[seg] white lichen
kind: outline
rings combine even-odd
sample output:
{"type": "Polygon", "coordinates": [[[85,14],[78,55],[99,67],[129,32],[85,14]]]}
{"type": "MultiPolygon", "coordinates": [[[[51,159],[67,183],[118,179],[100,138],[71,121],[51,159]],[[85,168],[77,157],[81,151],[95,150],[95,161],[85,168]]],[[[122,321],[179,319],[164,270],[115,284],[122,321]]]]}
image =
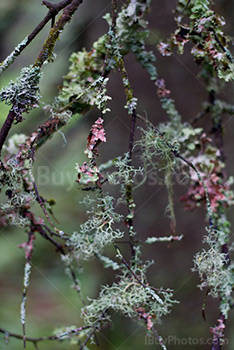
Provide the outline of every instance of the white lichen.
{"type": "Polygon", "coordinates": [[[0,74],[8,68],[14,61],[19,55],[21,51],[21,47],[22,48],[26,47],[28,41],[28,37],[27,37],[20,43],[19,43],[16,47],[11,53],[0,65],[0,74]]]}

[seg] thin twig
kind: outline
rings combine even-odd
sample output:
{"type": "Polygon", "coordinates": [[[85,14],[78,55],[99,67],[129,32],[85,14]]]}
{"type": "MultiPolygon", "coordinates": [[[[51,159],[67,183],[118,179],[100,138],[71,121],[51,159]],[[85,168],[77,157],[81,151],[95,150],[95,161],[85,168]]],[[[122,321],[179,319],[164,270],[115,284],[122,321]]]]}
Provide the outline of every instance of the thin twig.
{"type": "Polygon", "coordinates": [[[163,350],[166,350],[167,349],[164,343],[162,338],[157,332],[154,328],[153,326],[151,329],[151,330],[157,339],[163,350]]]}
{"type": "Polygon", "coordinates": [[[75,289],[79,295],[83,305],[86,306],[84,305],[88,305],[87,304],[84,298],[79,285],[74,271],[72,267],[70,265],[69,268],[71,275],[72,278],[75,286],[75,289]]]}
{"type": "Polygon", "coordinates": [[[192,0],[188,0],[188,1],[183,10],[182,13],[183,14],[189,5],[191,1],[192,0]]]}
{"type": "MultiPolygon", "coordinates": [[[[224,148],[223,150],[224,145],[223,140],[223,133],[222,118],[221,111],[217,116],[217,110],[215,106],[216,98],[214,91],[210,91],[209,94],[209,100],[212,108],[210,108],[212,122],[213,124],[212,133],[214,134],[216,147],[219,149],[220,153],[220,158],[222,162],[224,162],[226,158],[224,154],[224,148]],[[214,112],[214,116],[213,114],[214,112]]],[[[226,178],[226,174],[225,173],[223,169],[223,177],[226,178]]]]}
{"type": "MultiPolygon", "coordinates": [[[[163,236],[155,237],[157,236],[150,237],[148,238],[153,238],[154,240],[151,244],[153,243],[164,242],[180,241],[182,240],[184,236],[182,235],[178,236],[174,236],[172,235],[170,236],[163,236]]],[[[134,240],[133,244],[150,244],[146,241],[148,240],[134,240]]],[[[115,242],[119,244],[129,244],[129,241],[127,240],[116,240],[115,242]]]]}
{"type": "Polygon", "coordinates": [[[137,115],[136,112],[135,108],[134,110],[131,117],[131,124],[129,140],[129,162],[131,166],[132,158],[133,147],[134,139],[135,127],[137,115]]]}
{"type": "Polygon", "coordinates": [[[199,113],[190,121],[190,124],[193,125],[195,124],[207,115],[207,111],[203,111],[199,113]]]}
{"type": "MultiPolygon", "coordinates": [[[[132,260],[135,256],[135,248],[133,242],[133,226],[134,206],[132,190],[132,171],[130,174],[128,183],[126,185],[126,200],[128,208],[128,213],[126,217],[125,222],[127,224],[129,235],[129,245],[130,245],[132,260]]],[[[128,76],[122,56],[117,56],[119,57],[114,57],[117,65],[122,77],[122,81],[129,82],[126,84],[125,82],[124,84],[126,99],[127,102],[131,101],[133,97],[132,90],[130,85],[128,76]]],[[[137,114],[135,109],[134,109],[131,116],[131,123],[129,139],[129,148],[128,165],[130,166],[132,162],[132,156],[134,137],[135,126],[137,114]]],[[[111,28],[113,33],[111,38],[114,42],[116,39],[116,30],[117,8],[117,0],[112,0],[112,23],[111,28]]]]}
{"type": "MultiPolygon", "coordinates": [[[[132,258],[134,258],[135,254],[134,239],[132,235],[133,225],[133,219],[134,211],[133,207],[134,203],[133,203],[132,182],[132,174],[130,174],[131,177],[129,182],[126,186],[126,199],[128,206],[128,214],[126,220],[126,224],[128,225],[129,231],[129,243],[130,245],[132,258]]],[[[132,154],[133,148],[134,136],[136,120],[137,114],[136,116],[136,111],[134,108],[134,110],[131,117],[131,125],[129,139],[129,156],[128,165],[131,165],[132,161],[132,154]]]]}
{"type": "Polygon", "coordinates": [[[86,339],[81,345],[79,349],[79,350],[83,350],[83,349],[94,334],[95,333],[95,329],[93,329],[90,333],[86,339]]]}
{"type": "MultiPolygon", "coordinates": [[[[52,340],[59,340],[64,337],[68,335],[77,333],[90,328],[93,327],[90,325],[86,325],[88,326],[83,326],[75,329],[68,332],[63,333],[57,336],[39,337],[25,337],[26,341],[32,342],[35,343],[43,341],[52,340]]],[[[22,340],[24,339],[23,335],[18,334],[13,332],[9,332],[9,331],[2,328],[0,328],[0,333],[6,334],[7,336],[12,337],[17,339],[22,340]]]]}
{"type": "MultiPolygon", "coordinates": [[[[42,226],[48,231],[51,237],[55,236],[63,240],[67,241],[69,238],[67,237],[64,237],[56,233],[51,230],[47,225],[43,224],[42,226]]],[[[66,235],[69,236],[66,234],[64,232],[64,236],[66,235]]]]}
{"type": "Polygon", "coordinates": [[[146,289],[150,289],[155,291],[158,292],[165,292],[169,293],[172,291],[160,289],[150,286],[147,285],[140,280],[131,268],[130,266],[125,259],[119,249],[116,243],[114,243],[114,246],[117,253],[119,257],[120,257],[124,264],[128,269],[133,276],[142,287],[146,289]]]}
{"type": "Polygon", "coordinates": [[[64,250],[63,245],[60,244],[48,235],[42,228],[42,226],[38,226],[40,225],[36,226],[35,227],[36,231],[44,238],[49,241],[55,246],[57,251],[60,251],[62,255],[65,255],[65,251],[64,250]]]}
{"type": "Polygon", "coordinates": [[[215,28],[211,28],[211,30],[214,35],[214,37],[219,46],[224,53],[226,53],[226,56],[231,63],[233,62],[233,57],[230,52],[231,51],[227,50],[219,39],[214,29],[215,28]]]}
{"type": "Polygon", "coordinates": [[[48,221],[53,228],[53,230],[54,228],[57,232],[58,230],[53,223],[50,218],[46,209],[43,201],[41,197],[37,188],[37,186],[35,182],[36,181],[31,182],[33,183],[34,190],[38,201],[48,221]]]}

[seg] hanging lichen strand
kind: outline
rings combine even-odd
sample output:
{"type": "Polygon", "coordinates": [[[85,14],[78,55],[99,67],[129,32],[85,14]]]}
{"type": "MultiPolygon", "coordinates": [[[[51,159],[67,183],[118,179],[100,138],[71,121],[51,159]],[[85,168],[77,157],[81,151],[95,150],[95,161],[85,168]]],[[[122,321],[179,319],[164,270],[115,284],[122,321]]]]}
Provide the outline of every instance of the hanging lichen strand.
{"type": "Polygon", "coordinates": [[[2,155],[0,174],[2,192],[6,193],[6,200],[0,207],[1,225],[14,225],[27,230],[28,240],[19,246],[25,250],[25,265],[21,311],[22,335],[0,328],[5,335],[23,340],[25,348],[27,342],[33,342],[36,347],[38,342],[49,340],[67,340],[83,349],[89,349],[89,344],[97,341],[97,334],[113,322],[113,312],[143,324],[147,332],[153,334],[161,347],[165,350],[166,346],[156,330],[157,325],[169,313],[176,302],[171,288],[149,285],[147,271],[154,261],[144,261],[141,256],[143,246],[159,242],[181,241],[183,236],[177,234],[173,184],[179,170],[189,182],[188,190],[180,199],[188,211],[202,206],[207,214],[207,233],[204,237],[205,248],[194,256],[194,270],[198,272],[201,282],[199,286],[209,295],[220,300],[220,314],[216,326],[210,329],[213,334],[212,350],[220,350],[224,336],[225,324],[233,304],[234,268],[231,255],[234,249],[230,246],[230,223],[227,218],[226,209],[234,204],[234,196],[231,188],[232,178],[226,176],[222,134],[223,113],[234,115],[234,107],[217,97],[223,86],[219,81],[226,82],[234,79],[233,59],[227,45],[229,41],[223,31],[224,20],[212,9],[210,1],[179,0],[176,9],[177,30],[166,43],[159,43],[159,50],[164,56],[171,55],[175,46],[181,55],[187,41],[193,45],[191,53],[201,68],[200,76],[206,85],[209,99],[204,102],[201,113],[190,123],[184,121],[178,111],[164,80],[157,77],[154,54],[146,49],[145,43],[149,34],[148,23],[145,18],[150,10],[150,0],[129,0],[118,8],[117,1],[112,0],[112,11],[104,16],[109,27],[108,31],[95,42],[90,51],[83,50],[71,55],[69,70],[53,103],[43,108],[51,116],[29,135],[14,135],[6,142],[8,134],[14,122],[23,122],[23,114],[37,108],[41,97],[39,86],[43,65],[46,61],[51,64],[56,41],[62,31],[82,2],[78,0],[64,0],[57,4],[42,1],[49,10],[45,18],[35,29],[0,65],[0,74],[8,67],[45,25],[63,9],[62,14],[53,25],[34,65],[21,69],[21,76],[0,91],[0,99],[12,107],[0,133],[0,148],[2,155]],[[97,115],[96,121],[90,126],[85,153],[86,160],[82,163],[74,165],[77,172],[76,186],[87,192],[82,202],[87,211],[87,219],[72,233],[55,228],[51,215],[54,202],[45,198],[39,192],[32,172],[37,152],[50,136],[69,122],[75,114],[85,114],[92,107],[97,115]],[[84,324],[80,326],[66,326],[55,330],[54,336],[31,338],[25,334],[26,316],[26,302],[30,274],[33,267],[32,251],[38,234],[52,244],[60,254],[68,275],[73,279],[73,287],[79,294],[84,305],[80,311],[84,324]],[[166,212],[170,219],[171,235],[158,237],[151,236],[143,240],[135,224],[135,189],[144,184],[148,174],[152,170],[157,172],[158,178],[167,189],[168,201],[166,212]],[[108,142],[108,134],[105,128],[108,113],[112,113],[109,102],[108,82],[114,72],[121,75],[125,96],[126,120],[129,124],[129,148],[123,153],[101,165],[98,157],[103,143],[108,142]],[[134,95],[124,58],[132,52],[136,59],[149,74],[149,78],[155,86],[155,98],[159,98],[162,108],[167,114],[167,121],[156,126],[138,112],[137,104],[139,97],[134,95]],[[76,273],[82,273],[84,265],[95,259],[102,263],[103,267],[113,269],[113,282],[100,287],[98,298],[84,298],[76,273]],[[200,127],[193,127],[197,120],[209,114],[211,118],[215,140],[200,127]],[[142,123],[140,138],[134,142],[135,127],[138,118],[142,123]],[[119,195],[110,195],[106,189],[106,184],[116,186],[119,195]],[[38,201],[43,217],[36,216],[33,205],[38,201]],[[121,247],[124,242],[130,247],[130,255],[125,256],[121,247]],[[119,212],[119,203],[125,206],[126,216],[119,212]],[[137,175],[144,176],[140,184],[136,184],[137,175]],[[138,166],[134,166],[137,153],[138,166]]]}

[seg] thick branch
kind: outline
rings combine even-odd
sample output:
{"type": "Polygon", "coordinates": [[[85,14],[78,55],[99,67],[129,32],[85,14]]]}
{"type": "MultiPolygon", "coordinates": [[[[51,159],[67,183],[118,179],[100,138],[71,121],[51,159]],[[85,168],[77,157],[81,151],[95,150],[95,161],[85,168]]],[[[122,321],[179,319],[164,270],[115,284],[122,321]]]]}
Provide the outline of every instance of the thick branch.
{"type": "Polygon", "coordinates": [[[11,110],[8,115],[7,118],[4,123],[1,129],[0,134],[0,155],[4,143],[11,128],[14,121],[16,115],[14,111],[12,110],[11,110]]]}
{"type": "MultiPolygon", "coordinates": [[[[63,13],[55,24],[51,29],[48,37],[39,55],[36,60],[35,65],[36,66],[41,67],[45,61],[51,57],[55,44],[60,34],[63,30],[65,26],[71,19],[71,18],[77,9],[81,4],[84,0],[73,0],[63,11],[63,13]]],[[[47,5],[48,7],[48,3],[46,1],[47,5]]]]}

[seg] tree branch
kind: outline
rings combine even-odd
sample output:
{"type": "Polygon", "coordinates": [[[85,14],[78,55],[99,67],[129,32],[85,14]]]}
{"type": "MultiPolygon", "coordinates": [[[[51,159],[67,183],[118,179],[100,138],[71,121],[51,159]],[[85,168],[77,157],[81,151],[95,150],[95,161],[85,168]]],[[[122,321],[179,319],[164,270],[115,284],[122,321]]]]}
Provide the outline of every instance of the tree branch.
{"type": "MultiPolygon", "coordinates": [[[[6,63],[3,62],[0,67],[0,72],[1,74],[1,69],[4,70],[8,67],[14,57],[18,56],[22,51],[28,44],[40,31],[49,20],[63,8],[64,8],[63,14],[61,15],[59,19],[51,30],[49,35],[35,63],[35,66],[41,67],[46,60],[50,57],[53,51],[56,42],[61,32],[65,26],[70,20],[72,16],[79,6],[84,0],[64,0],[57,4],[51,4],[46,1],[42,2],[49,8],[49,12],[42,22],[41,22],[29,36],[23,45],[17,47],[17,51],[15,54],[11,55],[11,59],[8,58],[6,63]]],[[[9,113],[7,118],[4,123],[0,132],[0,155],[1,153],[2,147],[11,128],[16,115],[13,109],[9,113]]]]}
{"type": "Polygon", "coordinates": [[[54,17],[65,7],[73,1],[71,0],[64,0],[56,4],[51,4],[46,1],[43,1],[42,5],[46,5],[49,9],[49,11],[47,14],[44,18],[26,38],[20,43],[19,43],[9,56],[0,64],[0,74],[8,68],[22,52],[31,42],[40,32],[50,20],[54,17]]]}
{"type": "Polygon", "coordinates": [[[14,121],[16,115],[14,111],[12,110],[11,110],[8,115],[1,129],[0,134],[0,154],[1,156],[1,151],[4,143],[11,128],[14,121]]]}
{"type": "Polygon", "coordinates": [[[34,229],[44,238],[49,241],[55,246],[57,251],[60,251],[62,255],[65,255],[65,252],[63,248],[63,245],[62,245],[49,236],[42,228],[42,226],[38,225],[39,226],[35,226],[34,229]]]}
{"type": "MultiPolygon", "coordinates": [[[[62,338],[68,335],[77,333],[86,329],[92,328],[91,324],[86,326],[80,327],[75,329],[61,334],[57,336],[39,337],[25,337],[26,341],[37,343],[42,341],[51,340],[63,340],[60,338],[62,338]]],[[[9,337],[12,337],[21,340],[23,340],[24,336],[16,333],[10,332],[2,328],[0,328],[0,333],[2,333],[9,337]]]]}
{"type": "MultiPolygon", "coordinates": [[[[84,0],[72,0],[71,3],[64,8],[63,13],[58,20],[51,29],[48,37],[43,47],[36,60],[34,65],[40,67],[44,64],[43,63],[51,57],[55,44],[58,39],[60,34],[63,30],[65,26],[71,19],[71,18],[77,9],[81,4],[84,0]]],[[[48,3],[46,1],[47,5],[48,7],[48,3]]]]}

